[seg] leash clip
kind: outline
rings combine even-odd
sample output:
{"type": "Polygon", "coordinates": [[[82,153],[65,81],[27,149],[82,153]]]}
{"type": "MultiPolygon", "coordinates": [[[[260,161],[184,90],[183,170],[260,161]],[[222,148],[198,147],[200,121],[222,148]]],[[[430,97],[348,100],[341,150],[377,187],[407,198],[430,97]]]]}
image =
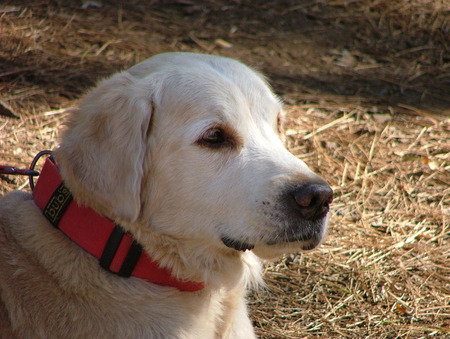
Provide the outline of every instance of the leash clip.
{"type": "Polygon", "coordinates": [[[31,163],[29,170],[33,172],[32,174],[29,174],[29,183],[31,190],[34,190],[34,176],[38,176],[39,174],[40,173],[34,170],[37,163],[41,157],[45,155],[50,155],[52,158],[52,151],[48,150],[43,150],[45,151],[40,151],[34,158],[31,163]],[[36,174],[34,174],[34,173],[38,173],[36,174]]]}

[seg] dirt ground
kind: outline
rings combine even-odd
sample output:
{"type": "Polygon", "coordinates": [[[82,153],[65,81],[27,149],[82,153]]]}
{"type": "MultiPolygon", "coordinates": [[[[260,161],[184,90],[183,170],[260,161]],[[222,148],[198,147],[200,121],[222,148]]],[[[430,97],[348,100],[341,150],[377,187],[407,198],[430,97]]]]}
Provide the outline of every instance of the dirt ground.
{"type": "MultiPolygon", "coordinates": [[[[258,334],[262,338],[340,337],[407,338],[450,336],[450,0],[365,0],[193,1],[185,0],[163,1],[7,1],[0,2],[0,163],[27,166],[37,151],[55,147],[66,112],[84,92],[100,79],[160,52],[185,51],[217,54],[236,58],[262,71],[268,78],[275,91],[285,102],[288,115],[286,129],[290,150],[330,182],[336,194],[329,234],[323,246],[314,252],[292,254],[266,266],[267,291],[255,291],[250,296],[251,315],[258,334]]],[[[0,176],[0,194],[19,188],[28,189],[24,178],[0,176]]]]}

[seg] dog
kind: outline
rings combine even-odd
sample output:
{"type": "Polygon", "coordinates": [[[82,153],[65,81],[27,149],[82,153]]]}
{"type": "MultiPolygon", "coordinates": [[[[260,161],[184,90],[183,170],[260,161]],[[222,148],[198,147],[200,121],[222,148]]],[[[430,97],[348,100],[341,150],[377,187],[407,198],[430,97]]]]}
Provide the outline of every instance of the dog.
{"type": "Polygon", "coordinates": [[[247,289],[263,284],[260,259],[269,259],[300,250],[311,250],[320,244],[326,232],[333,192],[328,184],[285,148],[281,135],[282,106],[263,76],[238,61],[223,57],[190,53],[168,53],[157,55],[105,80],[83,97],[71,113],[60,144],[46,161],[32,194],[20,190],[6,194],[0,201],[0,338],[255,338],[245,299],[247,289]]]}

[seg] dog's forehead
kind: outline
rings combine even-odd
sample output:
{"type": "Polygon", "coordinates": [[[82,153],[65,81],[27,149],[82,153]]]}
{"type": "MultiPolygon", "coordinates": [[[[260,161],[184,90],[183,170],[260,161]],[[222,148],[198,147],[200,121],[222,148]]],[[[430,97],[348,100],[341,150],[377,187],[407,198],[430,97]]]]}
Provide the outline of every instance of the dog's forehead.
{"type": "Polygon", "coordinates": [[[229,122],[238,123],[241,119],[248,120],[268,121],[272,122],[281,108],[280,102],[272,92],[262,75],[248,67],[234,60],[220,57],[201,55],[187,55],[175,53],[169,55],[165,58],[153,58],[133,68],[129,71],[133,76],[137,76],[141,73],[150,73],[149,80],[157,78],[161,85],[157,100],[160,107],[168,108],[168,112],[179,115],[179,123],[186,123],[186,120],[212,118],[225,123],[229,122]]]}

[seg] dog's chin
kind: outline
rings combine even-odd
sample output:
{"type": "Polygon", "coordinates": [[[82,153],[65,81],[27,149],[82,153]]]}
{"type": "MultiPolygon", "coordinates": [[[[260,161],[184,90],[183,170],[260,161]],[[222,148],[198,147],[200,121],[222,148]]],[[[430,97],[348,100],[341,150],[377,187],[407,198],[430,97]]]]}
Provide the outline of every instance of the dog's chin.
{"type": "Polygon", "coordinates": [[[263,259],[274,259],[288,253],[293,253],[301,251],[310,251],[316,248],[321,244],[322,240],[318,240],[302,241],[297,241],[277,243],[270,244],[264,243],[258,244],[254,246],[253,250],[254,254],[263,259]]]}

